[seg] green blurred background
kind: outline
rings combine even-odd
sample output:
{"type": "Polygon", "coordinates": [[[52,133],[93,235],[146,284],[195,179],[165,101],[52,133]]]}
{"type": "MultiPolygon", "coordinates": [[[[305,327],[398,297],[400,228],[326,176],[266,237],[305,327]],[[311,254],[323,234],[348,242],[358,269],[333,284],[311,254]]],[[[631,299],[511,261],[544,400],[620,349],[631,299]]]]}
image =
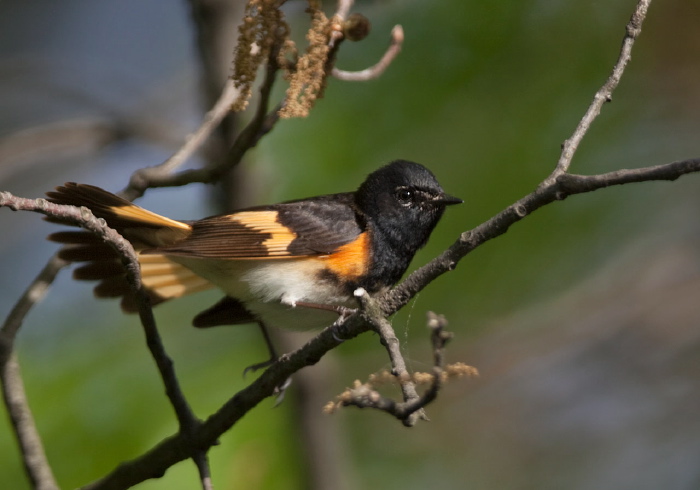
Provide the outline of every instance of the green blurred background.
{"type": "MultiPolygon", "coordinates": [[[[673,183],[649,183],[600,191],[547,206],[465,259],[454,272],[438,279],[392,320],[412,369],[425,371],[431,363],[424,315],[429,309],[446,315],[455,334],[447,359],[477,366],[481,379],[450,383],[429,410],[431,421],[409,430],[382,413],[346,409],[328,417],[321,406],[353,382],[388,367],[387,355],[371,333],[343,345],[312,369],[314,396],[294,387],[280,408],[268,400],[243,419],[210,453],[216,488],[311,489],[302,416],[305,407],[321,419],[338,488],[527,489],[700,489],[700,242],[698,177],[690,176],[673,183]]],[[[355,7],[372,21],[372,33],[364,42],[342,46],[338,67],[361,70],[382,56],[392,25],[401,24],[407,34],[402,53],[381,79],[365,83],[333,82],[308,119],[281,122],[246,159],[247,205],[354,189],[370,171],[395,158],[415,159],[432,169],[448,192],[464,199],[466,204],[450,209],[413,267],[426,263],[460,235],[534,189],[555,166],[561,143],[569,136],[614,63],[635,1],[577,2],[555,0],[418,2],[389,1],[361,2],[355,7]]],[[[76,180],[119,191],[135,169],[164,161],[201,118],[197,60],[186,2],[5,0],[0,6],[0,189],[35,198],[63,181],[76,180]]],[[[177,428],[136,318],[123,316],[114,302],[93,300],[89,285],[73,283],[64,272],[45,301],[30,313],[19,336],[19,354],[29,398],[51,462],[62,488],[84,485],[172,434],[177,428]]],[[[700,3],[694,0],[655,1],[621,85],[589,133],[574,160],[573,172],[592,173],[664,163],[698,156],[700,38],[696,27],[700,3]]],[[[246,383],[241,370],[266,355],[254,326],[199,331],[188,326],[192,315],[218,298],[205,294],[158,307],[158,322],[184,388],[197,414],[204,418],[246,383]]],[[[32,214],[0,211],[2,264],[0,314],[5,315],[56,247],[43,239],[54,228],[32,214]]],[[[139,204],[175,218],[192,219],[216,212],[209,187],[197,185],[188,188],[150,191],[139,204]]],[[[0,487],[28,488],[8,421],[0,429],[0,487]]],[[[139,489],[197,488],[195,467],[185,461],[139,489]]],[[[289,18],[299,37],[305,22],[302,2],[289,2],[289,18]]],[[[299,345],[306,336],[294,334],[284,345],[299,345]]]]}

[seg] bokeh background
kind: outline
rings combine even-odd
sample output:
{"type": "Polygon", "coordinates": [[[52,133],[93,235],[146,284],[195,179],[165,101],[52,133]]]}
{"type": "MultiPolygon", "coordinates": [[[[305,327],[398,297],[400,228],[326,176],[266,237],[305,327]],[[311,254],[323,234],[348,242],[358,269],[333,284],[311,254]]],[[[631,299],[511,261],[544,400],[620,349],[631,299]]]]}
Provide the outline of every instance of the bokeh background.
{"type": "MultiPolygon", "coordinates": [[[[270,400],[245,417],[210,454],[216,488],[311,489],[304,410],[321,419],[336,488],[529,489],[700,489],[700,179],[691,175],[678,181],[631,185],[573,197],[542,209],[466,258],[454,272],[437,280],[392,320],[412,369],[423,370],[431,364],[424,315],[430,309],[446,315],[455,334],[447,358],[479,367],[481,378],[449,384],[428,411],[432,421],[408,430],[385,414],[348,409],[327,417],[320,407],[348,385],[388,366],[385,352],[371,333],[347,343],[310,370],[314,395],[295,387],[279,408],[270,400]]],[[[616,59],[635,0],[576,2],[553,0],[421,2],[391,0],[358,3],[355,9],[372,20],[372,34],[363,42],[342,47],[338,67],[361,70],[377,60],[386,47],[391,26],[401,24],[407,32],[403,52],[381,79],[365,83],[333,82],[308,119],[281,122],[245,160],[247,205],[353,189],[368,172],[397,157],[429,165],[450,193],[464,198],[465,205],[449,209],[429,245],[415,258],[414,267],[424,263],[466,231],[532,190],[554,167],[562,141],[569,136],[616,59]]],[[[4,0],[0,10],[0,189],[33,198],[69,179],[122,189],[135,169],[164,161],[199,123],[203,105],[192,23],[187,2],[4,0]]],[[[75,284],[65,271],[45,299],[27,318],[17,345],[29,398],[58,481],[65,489],[86,484],[174,432],[177,427],[135,317],[123,316],[114,302],[93,300],[89,285],[75,284]]],[[[696,0],[654,2],[623,81],[586,138],[574,161],[573,172],[592,173],[657,164],[700,156],[700,39],[697,28],[700,5],[696,0]]],[[[157,319],[178,373],[197,414],[204,418],[246,383],[241,370],[266,356],[255,326],[199,331],[188,326],[192,315],[218,298],[209,293],[158,307],[157,319]]],[[[4,316],[56,248],[43,238],[56,228],[35,215],[0,210],[0,315],[4,316]]],[[[192,219],[217,212],[211,187],[195,185],[180,189],[150,191],[140,204],[175,218],[192,219]]],[[[8,421],[0,425],[0,487],[28,488],[8,421]]],[[[185,461],[140,489],[195,488],[195,466],[185,461]]],[[[303,2],[288,2],[288,15],[299,39],[305,27],[303,2]]],[[[293,345],[303,342],[304,335],[285,340],[293,345]]]]}

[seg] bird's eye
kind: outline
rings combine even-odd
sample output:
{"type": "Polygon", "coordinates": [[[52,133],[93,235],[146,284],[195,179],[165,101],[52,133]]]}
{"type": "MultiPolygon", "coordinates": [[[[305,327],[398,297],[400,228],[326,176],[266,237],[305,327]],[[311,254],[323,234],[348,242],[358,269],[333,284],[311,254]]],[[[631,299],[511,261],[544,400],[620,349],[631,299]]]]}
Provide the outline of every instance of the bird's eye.
{"type": "Polygon", "coordinates": [[[396,196],[399,201],[403,204],[409,204],[413,201],[414,197],[414,193],[411,189],[403,188],[399,188],[396,192],[396,196]]]}

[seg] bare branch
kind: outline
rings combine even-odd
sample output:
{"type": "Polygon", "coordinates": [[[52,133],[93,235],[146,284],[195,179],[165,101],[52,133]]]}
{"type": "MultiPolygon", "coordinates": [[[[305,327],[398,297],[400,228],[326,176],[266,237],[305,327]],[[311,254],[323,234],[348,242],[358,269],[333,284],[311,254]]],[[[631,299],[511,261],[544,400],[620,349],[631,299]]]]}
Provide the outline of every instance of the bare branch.
{"type": "Polygon", "coordinates": [[[3,395],[14,432],[19,444],[25,469],[33,488],[45,490],[53,490],[59,488],[49,464],[26,395],[14,347],[14,341],[24,318],[29,310],[42,299],[56,275],[66,263],[55,255],[47,264],[13,308],[0,329],[0,381],[2,385],[3,395]]]}
{"type": "MultiPolygon", "coordinates": [[[[88,208],[55,204],[43,199],[27,199],[14,196],[8,192],[0,192],[0,207],[8,207],[13,210],[33,211],[79,226],[99,236],[119,254],[127,273],[127,278],[132,288],[138,293],[139,313],[149,349],[155,361],[166,389],[166,393],[175,412],[180,426],[180,431],[188,440],[201,423],[194,415],[179,385],[172,362],[165,350],[158,332],[148,296],[141,288],[139,262],[132,245],[114,230],[108,227],[104,221],[96,218],[88,208]]],[[[196,456],[199,446],[191,446],[192,455],[196,456]]]]}
{"type": "Polygon", "coordinates": [[[198,470],[202,487],[202,490],[213,490],[213,485],[211,476],[211,472],[208,460],[206,448],[201,450],[196,450],[192,458],[198,470]]]}
{"type": "Polygon", "coordinates": [[[444,330],[447,324],[444,316],[434,314],[433,312],[428,312],[428,327],[431,332],[431,340],[433,348],[434,362],[432,377],[432,383],[422,396],[406,401],[401,404],[397,404],[395,416],[403,420],[406,426],[406,420],[410,420],[410,415],[405,419],[406,414],[421,414],[421,418],[427,419],[422,408],[436,399],[438,392],[442,385],[442,380],[444,361],[444,351],[447,341],[452,338],[452,334],[444,330]]]}
{"type": "MultiPolygon", "coordinates": [[[[279,119],[279,107],[269,112],[270,99],[278,68],[277,61],[280,45],[276,43],[269,54],[265,77],[260,87],[260,98],[255,116],[239,134],[229,151],[227,157],[216,165],[204,168],[172,173],[177,166],[166,161],[160,166],[137,171],[132,177],[129,186],[124,192],[129,198],[141,196],[148,188],[183,186],[194,182],[205,183],[211,183],[216,181],[227,171],[239,164],[246,152],[256,146],[259,140],[271,130],[279,119]]],[[[209,125],[205,122],[200,130],[205,131],[199,145],[204,141],[227,114],[230,107],[225,105],[239,92],[231,83],[227,83],[223,94],[210,114],[214,114],[209,125]]],[[[178,167],[181,159],[176,160],[178,167]]]]}
{"type": "Polygon", "coordinates": [[[700,171],[700,158],[673,162],[671,163],[636,169],[622,169],[608,173],[588,176],[572,174],[565,174],[557,178],[558,183],[562,186],[567,195],[591,191],[615,185],[621,185],[631,183],[637,183],[658,180],[674,181],[684,175],[700,171]]]}
{"type": "MultiPolygon", "coordinates": [[[[448,271],[453,270],[461,259],[481,244],[506,232],[511,225],[542,206],[558,199],[562,199],[571,194],[593,190],[613,184],[607,182],[607,178],[631,178],[630,174],[621,174],[601,176],[587,180],[587,187],[585,191],[580,187],[569,188],[565,185],[573,179],[558,180],[567,173],[578,145],[599,113],[605,102],[611,100],[612,94],[618,84],[631,57],[631,52],[634,42],[641,32],[641,28],[651,0],[639,0],[631,19],[627,26],[620,54],[609,78],[595,95],[592,103],[571,137],[564,142],[562,154],[554,170],[540,185],[536,191],[526,196],[486,222],[471,231],[464,232],[450,248],[425,266],[415,271],[401,284],[384,295],[381,299],[383,310],[387,315],[392,314],[402,307],[418,292],[433,280],[448,271]]],[[[649,180],[657,180],[661,174],[665,180],[673,180],[683,174],[696,171],[694,160],[685,162],[681,162],[631,171],[635,179],[628,182],[639,182],[649,180]]]]}
{"type": "Polygon", "coordinates": [[[639,0],[631,19],[626,27],[626,33],[623,39],[622,46],[618,59],[614,66],[611,74],[605,83],[596,93],[590,106],[576,128],[572,136],[563,143],[561,155],[554,171],[548,178],[552,179],[568,171],[575,153],[581,141],[588,131],[590,126],[600,113],[603,105],[612,100],[612,95],[619,83],[631,56],[632,49],[635,41],[641,32],[642,24],[646,16],[651,0],[639,0]]]}
{"type": "Polygon", "coordinates": [[[335,14],[341,21],[347,19],[350,10],[354,4],[354,0],[338,0],[337,7],[335,14]]]}
{"type": "Polygon", "coordinates": [[[303,367],[317,363],[325,353],[339,345],[343,340],[349,340],[372,328],[355,315],[338,325],[324,329],[320,334],[310,340],[302,347],[291,353],[284,355],[266,370],[251,384],[236,394],[204,422],[187,439],[181,432],[164,440],[143,455],[129,462],[124,462],[103,478],[84,487],[84,490],[100,490],[125,488],[150,478],[158,478],[172,465],[187,458],[192,447],[207,448],[216,444],[219,437],[228,430],[249,411],[271,394],[291,375],[303,367]]]}
{"type": "MultiPolygon", "coordinates": [[[[444,330],[446,323],[444,316],[428,312],[428,327],[431,331],[431,340],[433,347],[434,366],[431,373],[417,373],[409,374],[405,369],[400,373],[394,368],[391,373],[385,372],[370,376],[369,382],[363,383],[355,381],[353,388],[347,389],[337,397],[337,402],[327,404],[323,411],[331,413],[341,406],[355,406],[359,408],[371,408],[383,411],[399,419],[407,426],[412,426],[420,418],[427,420],[423,408],[435,399],[443,383],[450,378],[467,376],[472,377],[478,376],[478,371],[473,367],[458,363],[444,367],[444,353],[446,342],[452,338],[452,334],[444,330]],[[400,403],[388,397],[383,396],[376,390],[377,386],[389,382],[399,383],[399,387],[410,386],[414,394],[408,400],[404,391],[404,402],[400,403]],[[415,391],[415,384],[429,384],[428,388],[419,396],[415,391]]],[[[369,304],[370,308],[378,313],[376,305],[369,304]]],[[[391,353],[393,366],[396,354],[391,353]]]]}
{"type": "Polygon", "coordinates": [[[354,72],[341,70],[333,67],[332,74],[335,78],[346,81],[367,81],[381,76],[388,67],[400,53],[404,39],[404,32],[402,26],[397,25],[392,29],[391,36],[391,43],[387,50],[379,62],[372,66],[364,70],[354,72]]]}
{"type": "Polygon", "coordinates": [[[2,357],[0,364],[0,378],[2,382],[4,399],[13,428],[19,444],[25,469],[33,488],[44,490],[55,490],[59,488],[57,484],[47,458],[31,411],[29,407],[15,351],[9,351],[1,353],[2,357]]]}
{"type": "Polygon", "coordinates": [[[241,95],[240,90],[236,88],[232,81],[227,81],[219,98],[210,111],[205,114],[203,121],[199,128],[186,137],[185,143],[169,158],[164,162],[156,166],[143,168],[133,173],[130,179],[128,187],[122,191],[122,195],[131,200],[141,197],[148,188],[153,186],[153,183],[161,180],[170,175],[178,169],[203,145],[225,117],[230,113],[231,107],[241,95]]]}
{"type": "Polygon", "coordinates": [[[567,174],[562,175],[552,182],[550,178],[535,191],[524,197],[490,219],[473,229],[462,233],[458,240],[447,250],[427,264],[413,272],[398,286],[379,298],[383,312],[387,315],[393,314],[406,304],[411,298],[428,284],[444,273],[455,269],[459,261],[469,253],[482,244],[505,233],[512,225],[543,206],[557,200],[561,200],[571,195],[589,192],[614,185],[661,180],[675,180],[686,174],[700,172],[700,159],[693,159],[630,170],[621,170],[600,175],[586,176],[567,174]]]}
{"type": "MultiPolygon", "coordinates": [[[[362,288],[355,292],[355,296],[360,300],[366,320],[373,325],[374,329],[378,334],[381,342],[387,350],[392,366],[392,374],[402,381],[400,385],[405,403],[412,403],[420,398],[413,383],[409,379],[409,373],[400,350],[399,341],[391,325],[382,312],[375,300],[368,295],[362,288]]],[[[410,413],[407,417],[402,420],[405,426],[413,426],[420,419],[427,420],[427,416],[423,410],[419,410],[410,413]]],[[[392,403],[392,410],[396,410],[396,406],[392,403]]],[[[387,406],[383,409],[388,410],[387,406]]]]}

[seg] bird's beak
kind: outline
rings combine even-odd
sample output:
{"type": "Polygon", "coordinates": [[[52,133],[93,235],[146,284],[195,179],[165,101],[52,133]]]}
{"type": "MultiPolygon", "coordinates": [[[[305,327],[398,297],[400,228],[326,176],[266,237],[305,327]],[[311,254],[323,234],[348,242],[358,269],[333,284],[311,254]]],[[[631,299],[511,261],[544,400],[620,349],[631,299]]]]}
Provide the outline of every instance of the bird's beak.
{"type": "Polygon", "coordinates": [[[432,202],[446,205],[450,205],[459,204],[463,203],[463,200],[446,194],[442,194],[442,195],[436,197],[432,202]]]}

